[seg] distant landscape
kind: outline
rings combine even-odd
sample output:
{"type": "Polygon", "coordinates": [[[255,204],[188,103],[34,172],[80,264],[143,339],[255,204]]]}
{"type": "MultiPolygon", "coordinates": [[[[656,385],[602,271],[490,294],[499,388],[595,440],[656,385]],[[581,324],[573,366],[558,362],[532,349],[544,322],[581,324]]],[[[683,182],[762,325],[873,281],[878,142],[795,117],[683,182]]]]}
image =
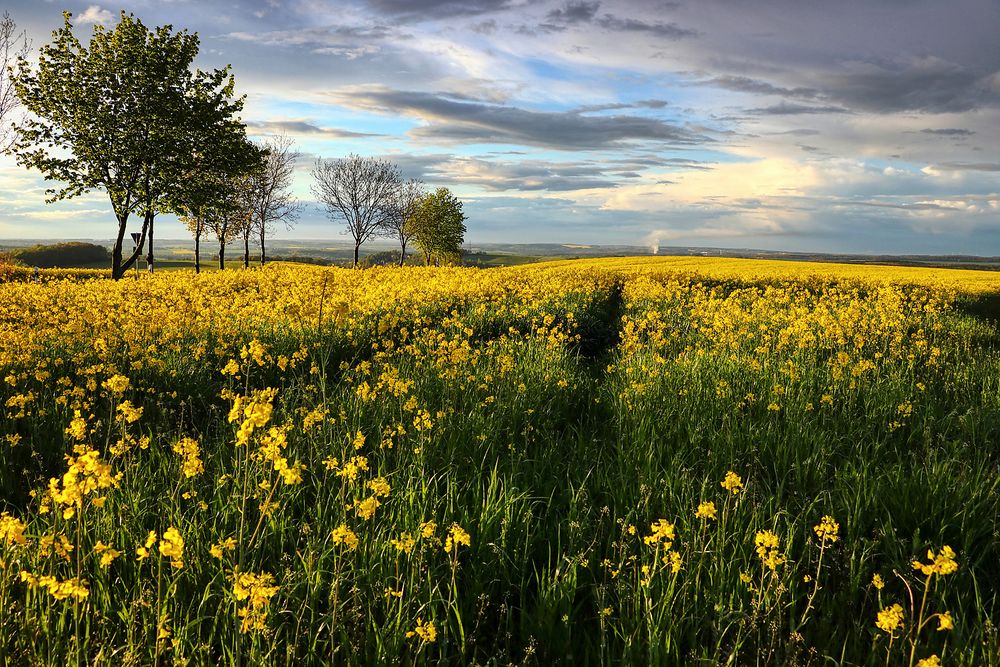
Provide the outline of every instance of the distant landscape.
{"type": "MultiPolygon", "coordinates": [[[[1000,271],[1000,256],[851,254],[790,252],[767,250],[677,246],[660,246],[656,249],[635,245],[604,245],[541,243],[524,244],[510,243],[467,243],[462,250],[462,265],[488,267],[511,266],[541,261],[586,258],[663,255],[668,256],[697,256],[925,267],[1000,271]]],[[[106,258],[79,253],[79,244],[99,246],[109,250],[115,243],[109,239],[73,239],[59,245],[50,240],[0,239],[0,256],[5,255],[25,265],[46,268],[106,268],[110,266],[110,252],[106,258]],[[76,246],[73,252],[53,252],[57,245],[76,246]]],[[[353,243],[324,240],[275,240],[270,242],[269,260],[333,266],[351,266],[353,258],[353,243]]],[[[167,239],[157,241],[156,270],[194,269],[194,241],[187,239],[167,239]]],[[[376,241],[361,247],[360,252],[367,265],[398,263],[398,251],[393,243],[376,241]]],[[[232,248],[228,253],[227,267],[240,267],[243,261],[232,248]]],[[[420,264],[423,260],[417,255],[408,255],[408,263],[420,264]]],[[[212,260],[202,265],[212,271],[217,255],[212,255],[212,260]]],[[[259,258],[251,249],[251,262],[259,258]]]]}

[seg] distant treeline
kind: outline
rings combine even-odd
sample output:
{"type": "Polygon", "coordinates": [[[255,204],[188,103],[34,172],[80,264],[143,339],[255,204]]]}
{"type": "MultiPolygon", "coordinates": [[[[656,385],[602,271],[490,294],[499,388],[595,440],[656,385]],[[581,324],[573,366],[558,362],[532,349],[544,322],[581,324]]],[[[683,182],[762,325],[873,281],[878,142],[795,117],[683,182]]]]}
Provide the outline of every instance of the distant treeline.
{"type": "Polygon", "coordinates": [[[83,242],[66,242],[48,245],[39,244],[29,247],[13,249],[0,254],[0,260],[22,265],[43,268],[62,268],[95,265],[109,265],[112,255],[106,247],[95,244],[83,242]]]}

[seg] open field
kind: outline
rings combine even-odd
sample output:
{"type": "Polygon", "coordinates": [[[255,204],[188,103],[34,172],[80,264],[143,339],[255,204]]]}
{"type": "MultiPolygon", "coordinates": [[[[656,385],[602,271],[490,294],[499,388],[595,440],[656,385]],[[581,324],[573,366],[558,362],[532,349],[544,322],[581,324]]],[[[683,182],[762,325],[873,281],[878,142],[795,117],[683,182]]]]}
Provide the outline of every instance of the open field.
{"type": "Polygon", "coordinates": [[[47,272],[40,286],[11,273],[0,287],[0,607],[0,662],[14,665],[651,664],[937,665],[1000,665],[1000,334],[988,317],[1000,288],[1000,275],[983,272],[719,259],[646,257],[575,260],[487,270],[469,268],[352,270],[284,265],[203,275],[172,271],[114,283],[83,271],[47,272]]]}

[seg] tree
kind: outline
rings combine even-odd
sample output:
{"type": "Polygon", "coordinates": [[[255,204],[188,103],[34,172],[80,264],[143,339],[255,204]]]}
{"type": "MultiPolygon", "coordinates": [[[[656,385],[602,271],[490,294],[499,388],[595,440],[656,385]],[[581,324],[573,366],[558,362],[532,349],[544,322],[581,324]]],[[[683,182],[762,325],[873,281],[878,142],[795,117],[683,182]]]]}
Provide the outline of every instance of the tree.
{"type": "Polygon", "coordinates": [[[220,271],[225,269],[225,246],[242,236],[245,228],[249,223],[245,209],[240,205],[238,188],[240,187],[238,183],[230,183],[230,199],[222,204],[206,209],[203,217],[204,230],[213,235],[219,244],[218,258],[220,271]]]}
{"type": "Polygon", "coordinates": [[[359,249],[362,243],[377,235],[395,213],[396,195],[402,181],[399,168],[386,160],[352,154],[346,158],[337,160],[317,160],[312,172],[314,180],[312,191],[319,201],[324,204],[331,218],[342,220],[354,241],[354,266],[358,267],[359,249]]]}
{"type": "MultiPolygon", "coordinates": [[[[295,165],[301,155],[292,149],[293,143],[287,136],[279,135],[268,140],[263,146],[266,156],[260,168],[251,174],[246,192],[247,196],[247,205],[252,223],[250,227],[257,235],[260,247],[260,263],[263,267],[266,260],[265,242],[277,223],[283,223],[289,230],[300,213],[302,205],[291,193],[291,186],[295,165]]],[[[245,266],[249,263],[247,240],[245,255],[245,266]]]]}
{"type": "Polygon", "coordinates": [[[446,188],[440,188],[421,199],[412,220],[412,232],[416,244],[423,254],[427,265],[433,260],[438,263],[445,261],[454,261],[458,259],[466,230],[462,202],[446,188]]]}
{"type": "Polygon", "coordinates": [[[0,153],[5,153],[13,147],[13,137],[9,132],[7,122],[12,119],[12,114],[21,104],[12,80],[12,68],[14,64],[27,56],[30,46],[29,42],[24,31],[18,33],[16,23],[6,10],[0,22],[0,153]]]}
{"type": "MultiPolygon", "coordinates": [[[[63,27],[53,33],[53,41],[41,49],[36,72],[21,58],[14,85],[26,109],[34,115],[18,126],[14,151],[22,165],[40,170],[47,180],[63,181],[63,188],[47,190],[50,202],[70,198],[99,188],[109,195],[118,226],[112,257],[112,277],[120,279],[141,254],[147,236],[152,236],[154,218],[161,212],[184,213],[181,204],[185,176],[196,168],[195,140],[205,134],[194,131],[202,125],[246,132],[238,118],[244,99],[233,97],[234,83],[228,67],[207,72],[191,67],[200,47],[197,35],[186,31],[174,32],[169,25],[150,30],[133,15],[122,12],[118,25],[111,31],[97,24],[88,45],[83,45],[73,33],[72,16],[66,12],[63,27]],[[123,242],[132,214],[141,216],[140,239],[134,252],[123,258],[123,242]]],[[[151,242],[147,261],[154,259],[151,242]]]]}
{"type": "Polygon", "coordinates": [[[403,266],[406,256],[406,249],[414,233],[413,219],[422,200],[426,195],[422,181],[411,179],[400,185],[396,192],[396,200],[394,204],[393,215],[386,219],[381,230],[383,235],[400,243],[401,247],[399,266],[403,266]]]}

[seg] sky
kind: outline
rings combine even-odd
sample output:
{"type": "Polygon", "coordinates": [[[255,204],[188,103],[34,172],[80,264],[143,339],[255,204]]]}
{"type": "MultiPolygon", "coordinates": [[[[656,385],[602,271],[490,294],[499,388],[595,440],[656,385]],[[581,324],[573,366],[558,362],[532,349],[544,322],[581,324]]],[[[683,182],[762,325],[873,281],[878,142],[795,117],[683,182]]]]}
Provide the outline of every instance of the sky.
{"type": "MultiPolygon", "coordinates": [[[[61,23],[63,9],[73,12],[77,35],[89,35],[94,24],[113,25],[121,9],[133,13],[149,26],[168,24],[200,34],[202,69],[232,65],[238,90],[247,97],[244,119],[253,137],[288,134],[301,152],[294,189],[308,205],[296,228],[281,237],[342,240],[341,225],[327,218],[310,193],[310,169],[315,161],[356,153],[384,157],[398,163],[404,176],[451,188],[464,202],[470,242],[707,246],[814,252],[1000,255],[1000,0],[137,0],[95,3],[90,0],[4,0],[4,7],[39,47],[61,23]]],[[[97,192],[58,204],[45,204],[44,181],[7,158],[0,158],[0,238],[110,238],[116,229],[107,195],[97,192]]],[[[184,238],[187,232],[166,215],[157,224],[157,238],[184,238]]]]}

